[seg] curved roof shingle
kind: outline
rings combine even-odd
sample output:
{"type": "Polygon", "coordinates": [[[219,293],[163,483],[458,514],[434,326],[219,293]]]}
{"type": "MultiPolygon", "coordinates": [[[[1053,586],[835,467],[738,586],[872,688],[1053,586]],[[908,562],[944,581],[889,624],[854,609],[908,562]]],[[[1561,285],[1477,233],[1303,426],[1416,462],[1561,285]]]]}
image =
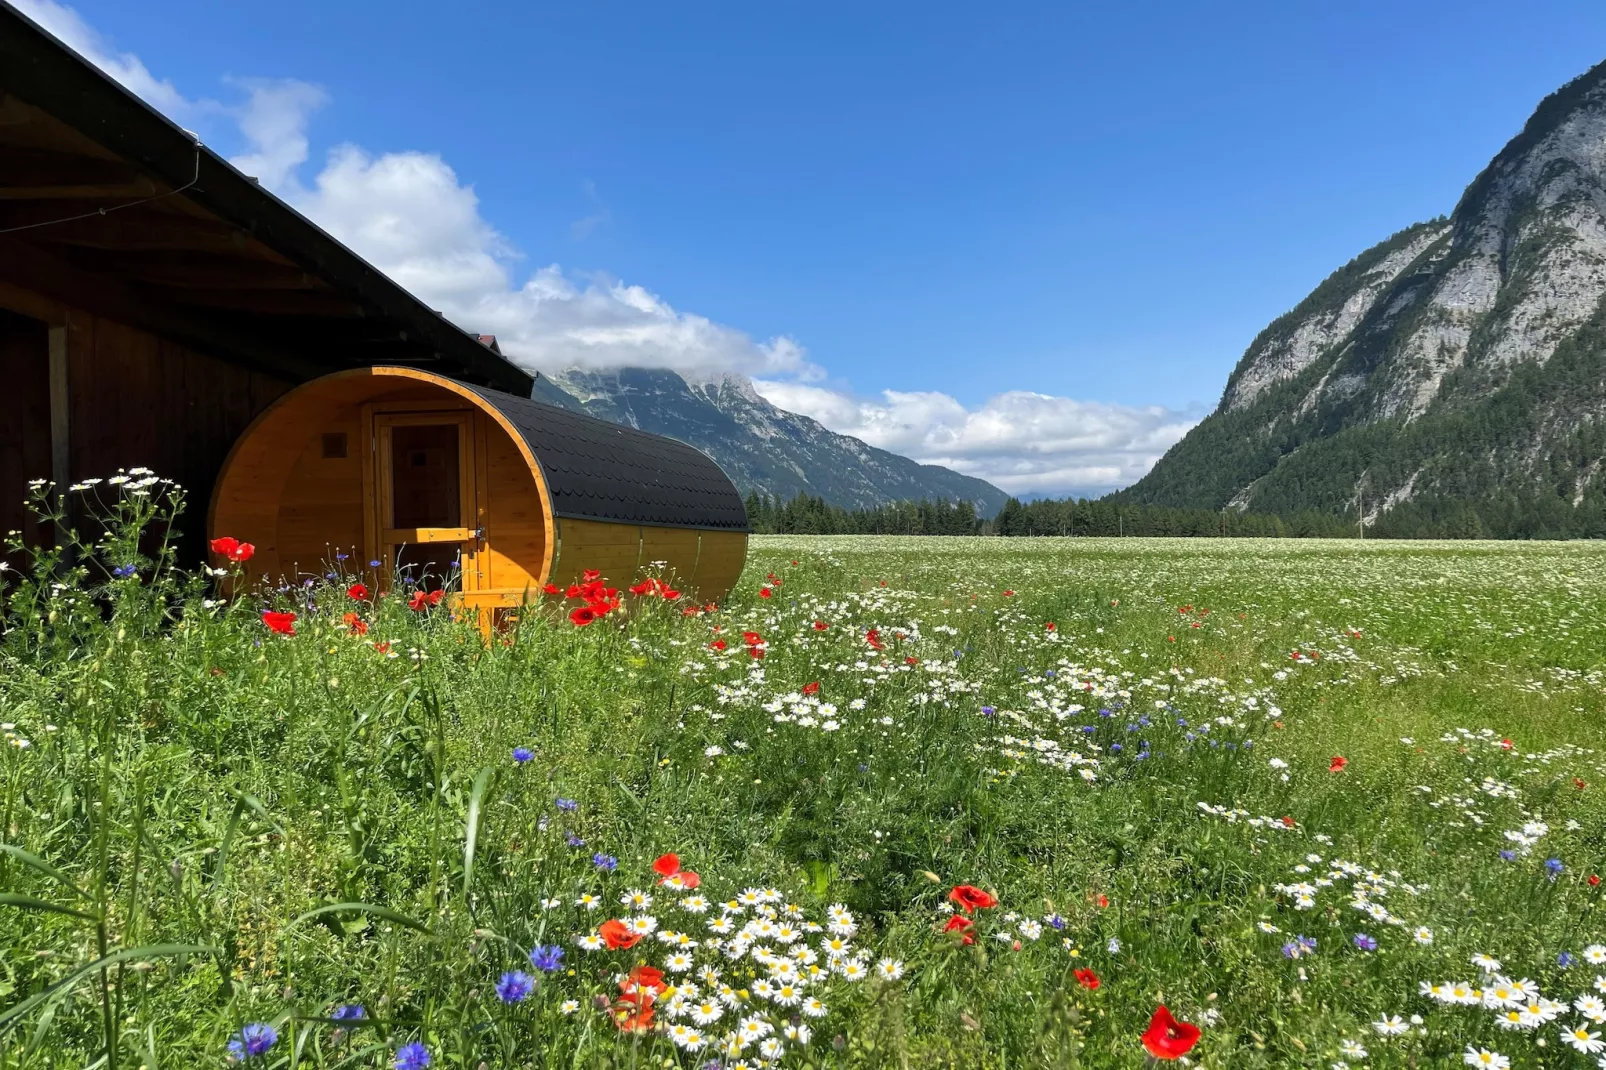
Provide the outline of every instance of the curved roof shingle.
{"type": "Polygon", "coordinates": [[[554,516],[662,526],[748,531],[748,521],[742,497],[732,482],[712,459],[686,443],[489,388],[462,384],[485,400],[518,430],[542,468],[551,496],[554,516]]]}

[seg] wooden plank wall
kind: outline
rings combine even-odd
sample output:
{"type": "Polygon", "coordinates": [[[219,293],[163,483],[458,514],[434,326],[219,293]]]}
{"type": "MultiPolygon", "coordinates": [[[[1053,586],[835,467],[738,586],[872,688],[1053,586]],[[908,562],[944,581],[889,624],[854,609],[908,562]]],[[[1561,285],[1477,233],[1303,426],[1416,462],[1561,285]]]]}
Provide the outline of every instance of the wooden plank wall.
{"type": "Polygon", "coordinates": [[[203,553],[207,504],[226,453],[253,418],[293,384],[191,350],[155,335],[79,310],[69,309],[65,319],[70,390],[71,479],[113,475],[119,468],[143,466],[180,483],[189,494],[181,526],[181,556],[185,564],[198,563],[203,553]]]}
{"type": "MultiPolygon", "coordinates": [[[[39,544],[51,536],[49,532],[40,528],[23,504],[29,480],[51,477],[48,347],[49,326],[46,322],[0,310],[0,379],[6,394],[5,416],[0,421],[0,535],[17,529],[28,543],[39,544]]],[[[23,566],[23,560],[5,557],[12,567],[23,566]]]]}

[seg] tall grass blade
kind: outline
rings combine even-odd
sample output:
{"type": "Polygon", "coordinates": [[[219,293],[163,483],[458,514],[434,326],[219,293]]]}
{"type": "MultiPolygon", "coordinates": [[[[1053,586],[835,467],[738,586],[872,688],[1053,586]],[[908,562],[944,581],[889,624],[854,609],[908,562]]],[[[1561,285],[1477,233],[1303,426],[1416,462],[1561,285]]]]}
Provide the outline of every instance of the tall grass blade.
{"type": "Polygon", "coordinates": [[[388,908],[371,904],[356,902],[347,902],[323,906],[307,912],[294,919],[285,926],[286,931],[303,923],[326,915],[347,912],[363,913],[389,921],[428,935],[435,935],[429,927],[388,908]]]}
{"type": "Polygon", "coordinates": [[[466,901],[471,888],[483,799],[493,777],[494,771],[493,767],[486,767],[479,772],[474,781],[469,797],[464,852],[464,879],[463,894],[466,901]]]}
{"type": "Polygon", "coordinates": [[[15,893],[0,893],[0,906],[9,906],[21,909],[56,913],[79,918],[98,923],[102,920],[95,914],[28,896],[15,893]]]}
{"type": "Polygon", "coordinates": [[[120,963],[147,961],[159,958],[191,954],[216,954],[216,949],[208,946],[167,944],[121,950],[81,966],[64,978],[43,991],[0,1012],[0,1037],[4,1036],[28,1014],[40,1007],[50,1008],[70,994],[73,988],[88,975],[120,963]]]}
{"type": "Polygon", "coordinates": [[[13,858],[25,865],[63,885],[81,898],[87,898],[87,894],[60,870],[34,855],[14,845],[0,844],[0,852],[13,858]]]}

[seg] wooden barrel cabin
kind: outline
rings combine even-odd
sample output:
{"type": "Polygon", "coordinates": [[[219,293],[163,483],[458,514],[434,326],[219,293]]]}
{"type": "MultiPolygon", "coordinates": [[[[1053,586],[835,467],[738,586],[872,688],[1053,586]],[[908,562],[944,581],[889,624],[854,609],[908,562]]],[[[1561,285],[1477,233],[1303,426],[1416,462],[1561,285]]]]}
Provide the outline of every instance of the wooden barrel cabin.
{"type": "Polygon", "coordinates": [[[257,417],[231,449],[214,488],[208,525],[211,537],[229,536],[255,544],[256,553],[245,566],[252,580],[294,581],[325,573],[339,558],[346,571],[365,573],[383,589],[397,571],[430,588],[445,586],[459,592],[464,605],[488,611],[485,619],[539,597],[547,582],[566,587],[587,570],[598,570],[621,590],[649,570],[705,602],[723,600],[743,570],[749,531],[744,504],[734,484],[710,458],[687,444],[511,394],[407,367],[368,367],[327,375],[290,390],[257,417]]]}

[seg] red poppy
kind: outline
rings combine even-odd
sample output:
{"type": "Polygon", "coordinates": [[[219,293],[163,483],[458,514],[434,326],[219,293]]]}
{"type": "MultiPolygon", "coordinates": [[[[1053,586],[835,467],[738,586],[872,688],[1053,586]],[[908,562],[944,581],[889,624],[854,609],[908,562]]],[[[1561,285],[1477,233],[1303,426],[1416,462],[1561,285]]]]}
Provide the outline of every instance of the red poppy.
{"type": "Polygon", "coordinates": [[[1163,1004],[1156,1009],[1146,1032],[1141,1037],[1144,1048],[1156,1059],[1175,1060],[1190,1052],[1200,1038],[1200,1031],[1197,1026],[1184,1022],[1177,1021],[1163,1004]]]}
{"type": "Polygon", "coordinates": [[[762,645],[755,645],[748,648],[748,652],[751,658],[756,659],[763,659],[765,656],[765,647],[762,645]]]}
{"type": "Polygon", "coordinates": [[[1579,778],[1573,778],[1573,784],[1576,790],[1585,790],[1588,784],[1583,780],[1579,778]]]}
{"type": "Polygon", "coordinates": [[[996,897],[982,889],[971,885],[956,885],[949,894],[948,899],[957,905],[968,914],[977,909],[991,908],[997,905],[998,901],[996,897]]]}
{"type": "Polygon", "coordinates": [[[817,681],[804,685],[801,692],[806,695],[813,695],[818,694],[821,688],[821,684],[817,681]]]}
{"type": "Polygon", "coordinates": [[[949,918],[942,931],[947,932],[961,932],[961,940],[964,945],[974,945],[974,937],[970,930],[973,928],[973,922],[967,917],[960,915],[954,915],[949,918]]]}
{"type": "Polygon", "coordinates": [[[358,636],[366,635],[369,626],[355,612],[348,612],[343,615],[343,622],[351,634],[358,636]]]}
{"type": "Polygon", "coordinates": [[[1598,887],[1601,882],[1600,876],[1596,874],[1591,874],[1585,879],[1590,887],[1598,887]]]}
{"type": "Polygon", "coordinates": [[[392,647],[392,643],[387,641],[374,644],[375,651],[381,654],[388,654],[392,647]]]}
{"type": "Polygon", "coordinates": [[[1109,904],[1109,900],[1107,895],[1100,893],[1095,899],[1095,901],[1100,908],[1108,908],[1109,904]]]}
{"type": "Polygon", "coordinates": [[[419,589],[413,591],[408,603],[410,609],[414,611],[422,611],[430,607],[438,605],[442,598],[444,592],[440,590],[428,592],[419,589]]]}
{"type": "Polygon", "coordinates": [[[1002,592],[1004,597],[1013,597],[1015,593],[1012,589],[1007,589],[1002,592]]]}
{"type": "Polygon", "coordinates": [[[813,629],[817,631],[825,631],[828,627],[825,621],[817,620],[813,624],[813,629]]]}
{"type": "Polygon", "coordinates": [[[629,949],[641,940],[641,935],[633,931],[623,922],[617,919],[610,919],[602,924],[598,930],[609,950],[629,949]]]}
{"type": "Polygon", "coordinates": [[[655,860],[652,867],[655,872],[664,877],[672,876],[680,871],[680,866],[678,855],[670,852],[661,856],[655,860]]]}
{"type": "Polygon", "coordinates": [[[1056,623],[1050,621],[1045,624],[1045,631],[1052,632],[1056,631],[1056,623]]]}
{"type": "Polygon", "coordinates": [[[1090,990],[1097,990],[1102,982],[1092,969],[1080,968],[1073,971],[1074,978],[1084,987],[1090,990]]]}
{"type": "Polygon", "coordinates": [[[692,871],[681,869],[678,856],[672,853],[658,857],[653,864],[654,871],[660,874],[659,884],[685,889],[696,889],[700,883],[700,876],[692,871]]]}
{"type": "Polygon", "coordinates": [[[271,632],[288,636],[295,636],[294,623],[298,616],[292,612],[263,611],[262,618],[265,625],[271,632]]]}
{"type": "Polygon", "coordinates": [[[1179,613],[1184,614],[1191,612],[1193,606],[1189,605],[1179,606],[1178,609],[1179,613]]]}
{"type": "Polygon", "coordinates": [[[727,643],[722,639],[717,639],[709,644],[710,648],[717,651],[724,651],[727,647],[727,643]]]}
{"type": "Polygon", "coordinates": [[[349,598],[360,601],[367,599],[369,595],[369,591],[364,584],[357,582],[352,584],[348,587],[346,592],[349,598]]]}
{"type": "Polygon", "coordinates": [[[1174,635],[1168,635],[1167,640],[1174,643],[1176,641],[1174,635]]]}
{"type": "Polygon", "coordinates": [[[904,659],[906,664],[912,666],[919,664],[919,658],[912,656],[908,656],[904,659]]]}
{"type": "Polygon", "coordinates": [[[254,544],[244,543],[231,537],[222,537],[211,540],[209,546],[212,551],[236,563],[242,563],[249,560],[254,554],[254,544]]]}
{"type": "Polygon", "coordinates": [[[1513,749],[1514,745],[1513,741],[1508,738],[1501,739],[1500,746],[1505,750],[1509,750],[1513,749]]]}
{"type": "Polygon", "coordinates": [[[648,579],[630,587],[628,589],[631,594],[639,596],[646,595],[653,593],[654,588],[652,580],[648,579]]]}
{"type": "Polygon", "coordinates": [[[871,649],[880,650],[884,648],[880,638],[878,629],[872,628],[866,632],[865,638],[871,649]]]}
{"type": "Polygon", "coordinates": [[[748,645],[756,645],[764,642],[763,638],[760,633],[749,631],[743,631],[743,641],[748,645]]]}
{"type": "Polygon", "coordinates": [[[546,583],[543,589],[544,593],[550,596],[558,596],[563,593],[562,589],[551,583],[546,583]]]}
{"type": "Polygon", "coordinates": [[[569,618],[575,626],[586,626],[598,619],[599,614],[589,607],[582,606],[570,611],[569,618]]]}
{"type": "Polygon", "coordinates": [[[760,598],[768,599],[772,597],[772,591],[770,587],[766,585],[761,587],[759,594],[760,598]]]}
{"type": "Polygon", "coordinates": [[[584,570],[582,576],[582,581],[588,583],[599,581],[602,575],[599,570],[584,570]]]}
{"type": "Polygon", "coordinates": [[[654,967],[645,964],[634,967],[630,972],[627,979],[628,983],[640,990],[650,991],[655,995],[660,994],[665,988],[664,976],[662,972],[654,967]]]}
{"type": "Polygon", "coordinates": [[[652,997],[650,993],[643,991],[636,994],[634,998],[628,995],[622,998],[614,1010],[613,1015],[617,1028],[623,1032],[649,1032],[654,1026],[654,1010],[652,1006],[652,997]]]}
{"type": "Polygon", "coordinates": [[[1280,820],[1283,825],[1288,828],[1292,828],[1296,827],[1296,821],[1290,816],[1285,815],[1280,820]]]}
{"type": "Polygon", "coordinates": [[[1348,760],[1342,756],[1334,756],[1331,760],[1328,770],[1331,773],[1336,773],[1344,770],[1348,764],[1348,760]]]}

